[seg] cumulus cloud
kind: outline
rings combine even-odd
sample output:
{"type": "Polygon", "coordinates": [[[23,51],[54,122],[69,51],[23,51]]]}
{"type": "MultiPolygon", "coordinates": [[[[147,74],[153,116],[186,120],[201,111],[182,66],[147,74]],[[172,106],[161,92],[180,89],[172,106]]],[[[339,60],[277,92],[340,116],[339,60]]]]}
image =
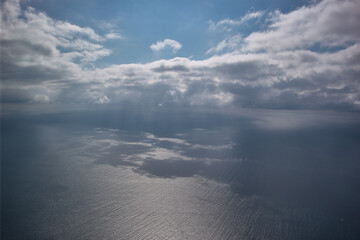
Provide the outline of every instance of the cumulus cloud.
{"type": "Polygon", "coordinates": [[[260,32],[255,32],[251,34],[245,39],[246,45],[243,49],[248,51],[269,50],[274,51],[306,48],[311,47],[317,44],[323,47],[330,47],[345,46],[350,43],[358,42],[360,38],[360,28],[358,27],[360,20],[360,13],[359,15],[360,4],[360,0],[346,0],[342,1],[334,0],[324,0],[319,3],[308,6],[304,6],[296,10],[289,13],[283,14],[279,12],[275,12],[271,18],[272,23],[266,31],[260,32]]]}
{"type": "MultiPolygon", "coordinates": [[[[99,68],[94,65],[89,69],[85,63],[93,62],[102,57],[111,54],[111,50],[105,48],[102,44],[109,36],[101,36],[90,28],[77,26],[67,22],[54,20],[45,14],[30,8],[22,11],[17,1],[6,1],[2,4],[1,28],[2,102],[52,102],[113,104],[157,106],[210,106],[227,107],[322,109],[360,109],[360,38],[354,8],[359,5],[359,0],[348,0],[340,1],[326,0],[319,3],[303,7],[287,14],[277,13],[271,14],[271,23],[268,29],[243,36],[237,33],[226,38],[208,53],[223,53],[200,60],[181,58],[165,59],[143,64],[138,63],[114,65],[99,68]],[[319,43],[332,49],[319,51],[313,45],[319,43]]],[[[167,47],[175,51],[181,49],[181,44],[173,40],[167,39],[150,46],[155,52],[167,47]]]]}
{"type": "Polygon", "coordinates": [[[6,97],[10,91],[10,101],[17,101],[24,100],[24,96],[18,96],[13,93],[21,91],[30,102],[40,102],[53,101],[61,89],[66,89],[67,85],[84,78],[84,71],[79,63],[84,63],[96,61],[98,59],[111,54],[111,50],[104,48],[100,43],[106,39],[96,33],[93,29],[86,27],[82,27],[63,21],[54,20],[42,12],[37,11],[33,8],[29,7],[22,11],[18,0],[8,0],[3,3],[1,10],[1,67],[2,91],[6,97]]]}
{"type": "Polygon", "coordinates": [[[86,27],[82,27],[66,22],[54,20],[49,17],[43,12],[39,12],[30,7],[21,13],[19,1],[5,1],[2,10],[2,31],[1,36],[2,44],[2,52],[5,63],[11,63],[19,66],[28,67],[43,67],[49,70],[53,64],[67,65],[74,68],[67,60],[76,58],[82,61],[94,61],[100,58],[111,54],[111,50],[104,48],[99,42],[103,41],[105,38],[97,34],[93,29],[86,27]],[[62,52],[58,48],[63,48],[67,50],[62,52]]]}
{"type": "Polygon", "coordinates": [[[182,45],[178,42],[174,40],[170,39],[166,39],[162,41],[158,41],[150,46],[150,48],[154,51],[158,51],[162,50],[166,48],[171,48],[173,53],[175,53],[179,50],[181,49],[182,45]]]}

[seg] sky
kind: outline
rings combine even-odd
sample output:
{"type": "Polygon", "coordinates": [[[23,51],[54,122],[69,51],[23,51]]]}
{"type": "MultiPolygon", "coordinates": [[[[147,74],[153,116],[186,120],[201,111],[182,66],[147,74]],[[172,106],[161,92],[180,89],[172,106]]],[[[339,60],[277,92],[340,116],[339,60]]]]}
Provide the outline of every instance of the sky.
{"type": "Polygon", "coordinates": [[[200,0],[196,1],[154,1],[136,0],[132,1],[68,0],[61,1],[49,0],[6,0],[1,2],[1,79],[2,103],[116,104],[130,106],[176,107],[254,108],[277,109],[322,109],[360,111],[360,0],[307,0],[287,1],[283,0],[269,1],[262,0],[242,1],[229,0],[223,1],[200,0]]]}

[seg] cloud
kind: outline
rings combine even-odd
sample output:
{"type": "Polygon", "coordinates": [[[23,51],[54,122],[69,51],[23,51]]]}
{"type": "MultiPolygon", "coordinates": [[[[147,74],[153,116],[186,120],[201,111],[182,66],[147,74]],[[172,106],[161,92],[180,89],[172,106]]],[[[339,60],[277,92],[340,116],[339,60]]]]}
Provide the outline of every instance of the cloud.
{"type": "Polygon", "coordinates": [[[243,39],[241,34],[238,34],[230,37],[228,37],[220,42],[215,46],[210,48],[206,53],[209,54],[213,53],[217,53],[221,52],[225,50],[232,51],[240,48],[241,44],[243,43],[243,39]]]}
{"type": "Polygon", "coordinates": [[[108,39],[123,39],[123,38],[120,34],[116,33],[109,33],[104,36],[108,39]]]}
{"type": "Polygon", "coordinates": [[[218,30],[220,30],[231,31],[233,27],[242,25],[243,24],[251,20],[257,19],[261,18],[264,14],[266,12],[262,11],[257,11],[255,12],[250,12],[245,15],[239,19],[231,19],[227,18],[215,23],[213,21],[209,21],[209,29],[213,31],[218,30]]]}
{"type": "Polygon", "coordinates": [[[219,56],[214,56],[202,61],[191,60],[187,58],[176,58],[168,60],[161,60],[146,64],[115,65],[104,69],[98,69],[96,74],[92,74],[95,79],[99,78],[106,79],[109,86],[105,91],[107,96],[114,102],[131,102],[135,104],[193,106],[191,105],[252,107],[273,108],[350,108],[358,107],[356,102],[359,97],[359,83],[355,80],[359,74],[359,67],[360,61],[351,62],[360,52],[358,44],[334,53],[315,53],[308,50],[302,50],[273,53],[250,54],[230,53],[219,56]]]}
{"type": "Polygon", "coordinates": [[[109,98],[106,96],[102,96],[104,97],[99,98],[99,100],[94,103],[103,104],[110,103],[111,102],[109,98]]]}
{"type": "Polygon", "coordinates": [[[110,32],[106,34],[105,35],[105,39],[115,40],[116,39],[124,39],[124,37],[120,34],[118,32],[116,25],[113,23],[102,21],[98,24],[98,27],[104,31],[110,32]]]}
{"type": "Polygon", "coordinates": [[[166,39],[162,41],[157,41],[156,43],[151,45],[150,48],[154,51],[159,51],[164,49],[168,47],[171,48],[173,53],[175,53],[179,50],[181,49],[182,45],[178,42],[174,40],[170,39],[166,39]]]}
{"type": "Polygon", "coordinates": [[[345,46],[349,43],[359,42],[360,36],[360,28],[357,26],[360,21],[360,13],[359,15],[360,4],[360,0],[346,0],[342,1],[334,0],[324,0],[319,3],[308,6],[304,6],[296,10],[289,13],[283,14],[279,12],[275,12],[271,18],[272,23],[266,31],[252,33],[245,39],[246,45],[243,50],[250,51],[268,50],[270,51],[291,50],[311,47],[317,44],[321,47],[330,47],[345,46]]]}
{"type": "Polygon", "coordinates": [[[3,6],[2,23],[3,28],[1,38],[7,47],[2,48],[3,53],[6,58],[15,58],[13,59],[6,59],[10,62],[16,63],[23,66],[38,65],[45,61],[62,61],[65,65],[67,62],[62,59],[64,55],[67,59],[76,57],[82,61],[94,61],[111,53],[111,50],[104,48],[99,42],[106,40],[92,29],[87,27],[82,27],[66,22],[54,20],[48,17],[45,13],[37,11],[30,7],[21,13],[19,1],[6,1],[3,6]],[[63,52],[59,51],[59,48],[67,49],[63,52]]]}
{"type": "MultiPolygon", "coordinates": [[[[287,14],[275,13],[270,16],[271,23],[266,30],[254,32],[247,36],[243,36],[238,33],[228,36],[216,46],[207,52],[220,54],[201,60],[180,57],[160,60],[143,64],[138,63],[111,65],[100,68],[96,66],[96,60],[112,53],[110,49],[105,48],[102,44],[109,36],[101,36],[90,28],[77,26],[67,22],[54,20],[45,14],[30,8],[21,10],[17,1],[5,1],[2,10],[1,55],[2,102],[34,102],[120,104],[130,106],[174,106],[187,107],[191,106],[226,107],[313,109],[339,109],[360,110],[360,38],[356,39],[359,31],[351,19],[357,19],[353,12],[359,1],[327,1],[303,7],[287,14]],[[328,19],[335,14],[335,9],[339,16],[347,15],[349,19],[341,18],[319,24],[321,18],[328,19]],[[297,42],[291,29],[300,29],[303,33],[297,42]],[[319,44],[321,38],[321,45],[331,47],[328,51],[319,51],[319,47],[310,44],[319,44]],[[350,23],[341,29],[334,25],[350,23]],[[312,19],[315,29],[306,18],[312,19]],[[262,38],[253,38],[257,35],[262,38]]],[[[181,44],[173,40],[166,39],[150,46],[155,52],[168,47],[175,52],[181,48],[181,44]]]]}

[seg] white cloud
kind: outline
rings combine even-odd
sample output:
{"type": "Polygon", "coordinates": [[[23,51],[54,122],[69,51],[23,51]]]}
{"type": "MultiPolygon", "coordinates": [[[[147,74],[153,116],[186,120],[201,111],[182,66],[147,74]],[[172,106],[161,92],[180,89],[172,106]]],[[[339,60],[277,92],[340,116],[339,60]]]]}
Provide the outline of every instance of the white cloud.
{"type": "Polygon", "coordinates": [[[217,53],[221,52],[225,50],[232,51],[240,48],[241,44],[243,41],[242,35],[240,34],[238,34],[227,38],[220,42],[215,46],[210,48],[206,53],[209,54],[213,53],[217,53]]]}
{"type": "Polygon", "coordinates": [[[263,16],[264,12],[262,11],[258,11],[256,12],[250,12],[246,14],[246,15],[241,18],[241,20],[242,22],[249,21],[249,20],[259,18],[263,16]]]}
{"type": "Polygon", "coordinates": [[[43,12],[39,12],[30,7],[21,13],[18,1],[6,1],[3,7],[2,22],[2,32],[1,37],[7,47],[2,50],[6,57],[14,57],[14,53],[22,58],[12,62],[25,65],[36,65],[44,61],[44,57],[48,57],[45,61],[61,61],[65,64],[69,64],[61,58],[63,56],[58,49],[61,47],[66,49],[68,53],[71,53],[72,58],[69,58],[70,54],[66,55],[66,60],[73,59],[75,56],[82,61],[94,61],[101,57],[109,55],[111,51],[103,47],[99,42],[103,41],[105,38],[95,33],[93,29],[86,27],[82,27],[66,22],[54,20],[49,17],[43,12]]]}
{"type": "Polygon", "coordinates": [[[1,12],[3,17],[7,18],[7,21],[12,22],[10,21],[14,21],[21,13],[21,11],[19,5],[20,0],[14,0],[10,1],[4,1],[2,7],[1,12]]]}
{"type": "Polygon", "coordinates": [[[209,29],[213,31],[218,30],[222,30],[229,31],[235,26],[239,26],[251,20],[260,18],[264,15],[264,11],[258,11],[254,12],[250,12],[245,15],[239,19],[231,19],[227,18],[215,23],[213,21],[209,21],[209,29]]]}
{"type": "Polygon", "coordinates": [[[108,39],[123,39],[123,38],[120,34],[116,33],[109,33],[104,36],[108,39]]]}
{"type": "Polygon", "coordinates": [[[317,44],[324,47],[328,47],[345,46],[349,43],[353,43],[359,41],[360,37],[360,27],[359,29],[360,16],[359,12],[360,6],[360,0],[345,0],[341,1],[335,0],[324,0],[319,3],[308,6],[304,6],[292,12],[284,14],[278,12],[273,15],[272,23],[267,31],[259,32],[254,32],[245,39],[246,45],[243,50],[252,51],[264,50],[275,51],[297,49],[311,47],[317,44]]]}
{"type": "Polygon", "coordinates": [[[102,21],[97,25],[102,29],[104,30],[113,31],[116,27],[117,26],[113,23],[102,21]]]}
{"type": "Polygon", "coordinates": [[[162,41],[157,41],[156,43],[151,45],[150,48],[154,51],[159,51],[164,49],[168,47],[171,48],[173,53],[174,53],[181,49],[182,45],[178,42],[174,40],[170,39],[166,39],[162,41]]]}
{"type": "Polygon", "coordinates": [[[110,103],[111,102],[109,98],[106,96],[102,96],[104,97],[99,98],[99,100],[94,103],[103,104],[110,103]]]}

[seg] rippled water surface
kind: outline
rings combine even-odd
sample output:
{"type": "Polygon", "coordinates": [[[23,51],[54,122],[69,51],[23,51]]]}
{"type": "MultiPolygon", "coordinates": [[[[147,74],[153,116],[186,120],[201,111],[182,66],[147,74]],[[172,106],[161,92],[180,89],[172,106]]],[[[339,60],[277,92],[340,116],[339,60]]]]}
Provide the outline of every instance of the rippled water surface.
{"type": "Polygon", "coordinates": [[[14,111],[10,108],[4,110],[2,117],[2,204],[1,214],[3,239],[360,239],[360,173],[360,119],[357,113],[335,113],[327,112],[246,110],[239,112],[148,110],[103,109],[58,111],[30,110],[14,111]]]}

